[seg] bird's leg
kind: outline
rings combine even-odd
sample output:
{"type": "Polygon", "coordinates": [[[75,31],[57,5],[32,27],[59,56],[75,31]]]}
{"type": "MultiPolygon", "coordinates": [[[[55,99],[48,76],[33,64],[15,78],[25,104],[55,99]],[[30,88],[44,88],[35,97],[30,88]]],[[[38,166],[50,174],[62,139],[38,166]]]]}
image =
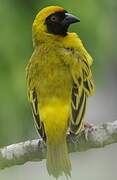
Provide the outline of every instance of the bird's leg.
{"type": "Polygon", "coordinates": [[[84,128],[89,128],[87,129],[93,128],[93,124],[86,122],[84,124],[84,128]]]}
{"type": "Polygon", "coordinates": [[[94,125],[90,123],[86,122],[84,124],[85,136],[86,142],[88,139],[88,134],[90,130],[90,132],[94,129],[94,125]]]}
{"type": "Polygon", "coordinates": [[[39,135],[38,147],[39,146],[40,148],[40,144],[44,144],[46,146],[47,139],[45,135],[43,138],[39,135]]]}

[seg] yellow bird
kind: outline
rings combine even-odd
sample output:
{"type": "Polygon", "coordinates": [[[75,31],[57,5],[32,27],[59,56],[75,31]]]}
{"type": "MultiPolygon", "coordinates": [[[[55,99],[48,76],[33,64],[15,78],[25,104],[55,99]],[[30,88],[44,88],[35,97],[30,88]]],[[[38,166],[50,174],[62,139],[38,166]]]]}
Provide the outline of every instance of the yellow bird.
{"type": "Polygon", "coordinates": [[[48,6],[40,11],[37,15],[34,21],[32,28],[32,35],[33,39],[34,51],[27,66],[27,85],[28,97],[31,104],[35,122],[36,127],[40,135],[45,141],[47,144],[47,168],[49,175],[52,175],[57,178],[64,173],[67,177],[71,176],[71,166],[67,150],[66,135],[67,130],[69,129],[70,133],[77,134],[83,130],[84,126],[84,116],[86,108],[87,97],[93,94],[94,87],[91,70],[92,61],[93,61],[91,57],[85,49],[80,39],[76,33],[67,32],[70,24],[75,23],[80,21],[78,18],[70,14],[65,10],[61,7],[57,6],[48,6]]]}

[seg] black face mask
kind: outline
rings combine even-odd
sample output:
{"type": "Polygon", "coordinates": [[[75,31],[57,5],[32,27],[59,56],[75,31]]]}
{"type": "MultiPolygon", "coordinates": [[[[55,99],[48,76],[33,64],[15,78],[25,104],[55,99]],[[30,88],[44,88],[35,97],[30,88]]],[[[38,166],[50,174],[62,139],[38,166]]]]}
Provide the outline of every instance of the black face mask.
{"type": "Polygon", "coordinates": [[[59,11],[61,12],[57,12],[53,14],[52,14],[46,18],[45,25],[46,23],[48,32],[53,34],[58,35],[66,36],[67,34],[68,28],[70,24],[75,23],[81,21],[78,18],[68,13],[66,12],[68,11],[59,11]]]}

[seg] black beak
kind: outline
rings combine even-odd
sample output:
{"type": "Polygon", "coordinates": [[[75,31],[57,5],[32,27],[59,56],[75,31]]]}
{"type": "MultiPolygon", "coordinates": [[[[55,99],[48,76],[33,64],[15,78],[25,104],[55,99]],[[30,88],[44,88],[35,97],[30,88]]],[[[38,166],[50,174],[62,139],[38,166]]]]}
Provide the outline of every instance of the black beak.
{"type": "Polygon", "coordinates": [[[65,17],[63,21],[62,22],[63,25],[68,25],[78,22],[80,22],[80,19],[73,15],[68,13],[65,13],[65,17]]]}

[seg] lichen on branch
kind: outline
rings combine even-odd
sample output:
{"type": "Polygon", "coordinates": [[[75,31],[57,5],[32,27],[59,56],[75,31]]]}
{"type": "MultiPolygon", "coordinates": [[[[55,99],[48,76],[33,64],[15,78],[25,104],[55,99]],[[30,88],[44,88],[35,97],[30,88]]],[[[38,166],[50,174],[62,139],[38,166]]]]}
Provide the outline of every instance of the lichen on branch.
{"type": "MultiPolygon", "coordinates": [[[[117,143],[117,120],[111,123],[105,123],[100,126],[96,126],[91,128],[85,128],[79,135],[75,136],[71,135],[72,134],[67,134],[67,140],[69,153],[72,152],[85,151],[89,149],[96,148],[101,148],[105,146],[110,144],[117,143]]],[[[20,165],[25,163],[29,161],[40,161],[46,158],[46,145],[42,139],[37,139],[35,140],[30,140],[23,142],[7,146],[0,149],[0,169],[2,169],[16,165],[20,165]]]]}

